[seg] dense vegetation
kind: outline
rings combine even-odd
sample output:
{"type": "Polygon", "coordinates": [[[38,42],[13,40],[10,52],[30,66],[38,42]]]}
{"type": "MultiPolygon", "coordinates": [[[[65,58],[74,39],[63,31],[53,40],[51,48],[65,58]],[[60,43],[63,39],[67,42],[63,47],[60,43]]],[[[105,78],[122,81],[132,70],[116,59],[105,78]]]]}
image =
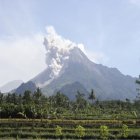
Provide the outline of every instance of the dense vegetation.
{"type": "Polygon", "coordinates": [[[57,138],[72,139],[82,139],[80,138],[89,139],[140,139],[140,95],[138,89],[138,95],[134,101],[127,99],[125,101],[117,100],[103,101],[99,101],[96,97],[94,90],[92,90],[87,100],[82,93],[78,92],[77,93],[74,101],[69,100],[67,96],[59,92],[49,97],[44,96],[39,88],[33,93],[29,91],[25,91],[23,95],[19,95],[15,93],[11,94],[4,94],[0,93],[0,138],[5,139],[9,138],[13,138],[20,139],[18,138],[43,139],[57,138]]]}
{"type": "Polygon", "coordinates": [[[47,118],[45,119],[50,118],[80,119],[133,119],[137,118],[137,120],[140,116],[140,100],[139,96],[135,101],[131,101],[127,98],[126,101],[114,100],[106,101],[102,101],[96,100],[96,98],[93,89],[91,92],[88,99],[84,99],[84,94],[77,92],[75,101],[70,101],[68,97],[63,94],[59,92],[58,91],[55,95],[48,97],[46,97],[42,94],[40,89],[38,88],[35,93],[31,93],[30,91],[25,91],[24,95],[19,95],[15,93],[11,94],[3,95],[5,94],[0,93],[0,117],[3,118],[47,118]]]}

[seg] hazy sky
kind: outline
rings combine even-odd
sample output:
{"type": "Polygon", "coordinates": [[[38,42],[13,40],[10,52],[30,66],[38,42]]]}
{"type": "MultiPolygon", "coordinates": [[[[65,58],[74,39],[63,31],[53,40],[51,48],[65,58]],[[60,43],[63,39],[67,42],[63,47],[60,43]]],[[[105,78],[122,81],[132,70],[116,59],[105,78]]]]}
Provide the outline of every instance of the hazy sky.
{"type": "Polygon", "coordinates": [[[0,0],[0,66],[0,86],[12,80],[20,79],[26,81],[33,77],[40,72],[46,67],[45,60],[45,49],[42,43],[43,41],[43,37],[46,32],[45,28],[50,25],[54,27],[58,34],[77,43],[83,43],[88,54],[91,59],[98,63],[101,63],[110,67],[117,67],[123,74],[127,75],[138,76],[140,73],[140,0],[0,0]]]}

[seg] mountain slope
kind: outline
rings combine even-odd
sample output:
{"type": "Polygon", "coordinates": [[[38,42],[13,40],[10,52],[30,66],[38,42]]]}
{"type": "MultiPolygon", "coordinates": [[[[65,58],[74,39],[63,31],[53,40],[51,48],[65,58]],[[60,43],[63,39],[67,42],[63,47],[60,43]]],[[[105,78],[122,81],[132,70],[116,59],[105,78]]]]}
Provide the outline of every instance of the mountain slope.
{"type": "Polygon", "coordinates": [[[92,62],[83,54],[83,56],[86,58],[81,58],[81,62],[80,60],[76,61],[76,60],[73,56],[69,61],[67,65],[67,67],[59,77],[51,82],[50,84],[45,87],[42,88],[43,92],[49,91],[49,92],[53,93],[54,89],[60,89],[65,85],[73,83],[77,81],[83,85],[89,91],[92,89],[94,89],[96,93],[96,96],[101,99],[120,99],[131,98],[135,98],[136,94],[135,89],[135,79],[129,76],[126,76],[124,75],[115,68],[109,68],[105,66],[98,64],[96,64],[92,62]]]}
{"type": "Polygon", "coordinates": [[[37,88],[35,84],[31,81],[26,82],[28,83],[22,83],[14,92],[18,94],[25,94],[23,93],[27,90],[29,90],[33,93],[37,88]]]}
{"type": "Polygon", "coordinates": [[[87,90],[82,84],[78,82],[75,82],[71,84],[68,84],[64,86],[60,89],[60,92],[65,94],[67,96],[72,100],[74,100],[77,93],[78,92],[83,93],[81,94],[87,95],[84,97],[88,97],[89,96],[89,92],[87,90]]]}
{"type": "Polygon", "coordinates": [[[12,81],[6,84],[1,87],[0,86],[0,90],[2,93],[6,93],[11,91],[15,89],[23,83],[23,81],[21,80],[15,80],[13,81],[12,81]]]}
{"type": "MultiPolygon", "coordinates": [[[[64,38],[57,34],[53,28],[49,29],[47,35],[44,40],[44,45],[46,49],[46,62],[47,66],[45,70],[31,80],[32,81],[38,86],[40,86],[44,94],[49,95],[47,96],[54,94],[55,90],[60,90],[69,85],[72,88],[71,84],[76,91],[75,84],[73,85],[73,83],[77,82],[81,84],[81,88],[83,88],[84,87],[88,92],[92,89],[94,89],[96,96],[97,97],[101,99],[120,99],[124,100],[126,98],[134,99],[136,95],[135,86],[135,78],[130,77],[132,76],[127,76],[123,75],[120,71],[115,68],[111,68],[104,66],[100,64],[96,64],[88,59],[84,52],[84,48],[82,44],[78,44],[71,42],[71,41],[64,38]]],[[[69,95],[72,94],[72,90],[71,91],[64,91],[69,93],[64,93],[69,95]]],[[[77,88],[78,90],[78,85],[77,88]]]]}

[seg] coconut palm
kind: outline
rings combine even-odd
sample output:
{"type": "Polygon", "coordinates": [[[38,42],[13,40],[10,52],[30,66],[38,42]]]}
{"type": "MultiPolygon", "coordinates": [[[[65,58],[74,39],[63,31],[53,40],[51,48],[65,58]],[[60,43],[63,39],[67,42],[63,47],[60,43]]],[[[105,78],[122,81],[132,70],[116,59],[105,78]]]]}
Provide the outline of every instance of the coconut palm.
{"type": "Polygon", "coordinates": [[[92,102],[93,105],[94,101],[96,98],[94,90],[92,88],[90,95],[89,96],[89,100],[93,101],[92,102]]]}

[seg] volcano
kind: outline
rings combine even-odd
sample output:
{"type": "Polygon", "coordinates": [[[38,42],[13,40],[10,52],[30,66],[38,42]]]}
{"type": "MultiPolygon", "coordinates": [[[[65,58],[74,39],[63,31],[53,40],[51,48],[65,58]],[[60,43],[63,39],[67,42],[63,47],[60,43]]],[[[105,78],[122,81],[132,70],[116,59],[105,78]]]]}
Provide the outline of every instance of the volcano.
{"type": "Polygon", "coordinates": [[[56,33],[54,29],[51,27],[47,30],[48,32],[47,36],[44,39],[44,45],[46,49],[46,63],[47,65],[45,70],[32,79],[30,80],[36,84],[36,86],[40,87],[43,93],[48,96],[55,94],[56,91],[61,91],[65,94],[70,97],[75,93],[75,95],[77,91],[85,92],[83,94],[87,94],[91,91],[89,90],[94,89],[97,98],[105,100],[108,99],[119,99],[123,100],[127,98],[132,99],[136,98],[135,82],[135,78],[132,77],[127,75],[123,75],[117,68],[112,68],[105,66],[101,64],[97,64],[91,61],[87,56],[83,50],[83,45],[74,43],[69,40],[65,39],[56,33]]]}

